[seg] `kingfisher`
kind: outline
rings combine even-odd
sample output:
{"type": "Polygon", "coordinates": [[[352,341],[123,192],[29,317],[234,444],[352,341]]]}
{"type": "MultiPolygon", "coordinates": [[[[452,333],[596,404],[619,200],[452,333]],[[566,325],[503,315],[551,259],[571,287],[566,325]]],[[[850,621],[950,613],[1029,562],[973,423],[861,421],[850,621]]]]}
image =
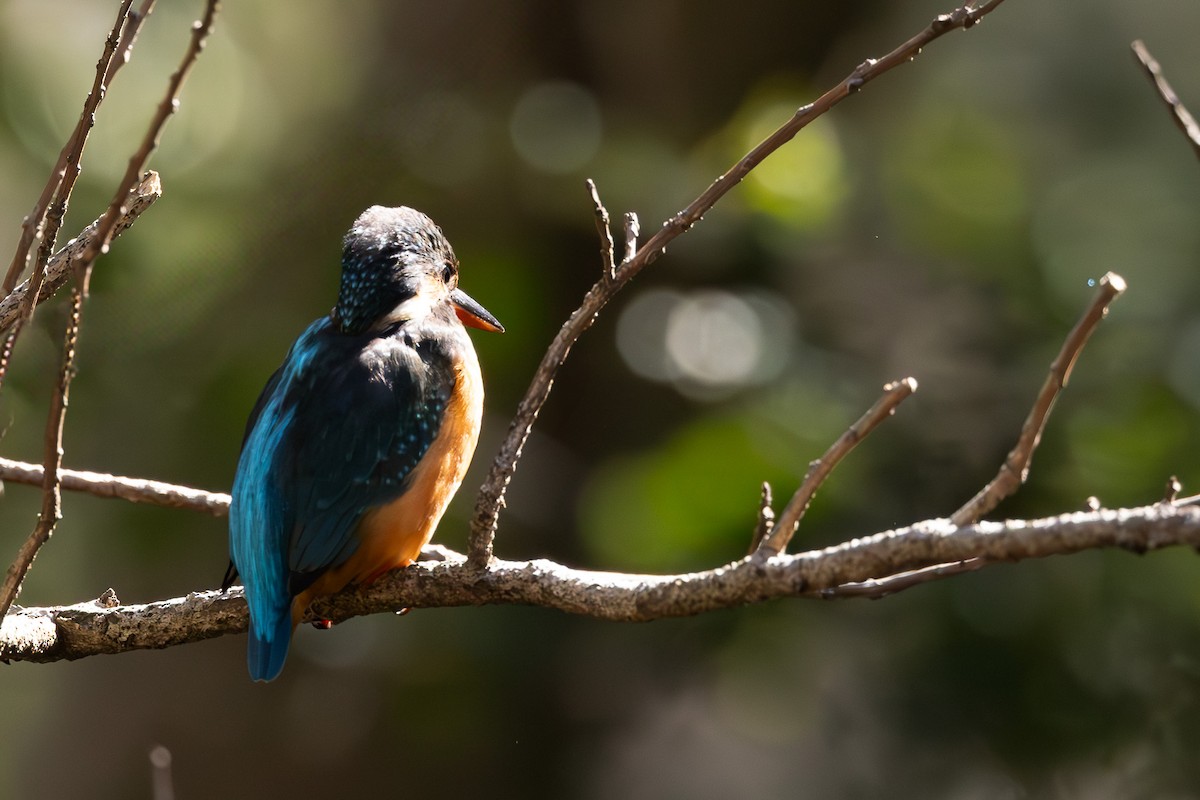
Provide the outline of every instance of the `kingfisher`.
{"type": "Polygon", "coordinates": [[[458,287],[458,262],[442,231],[428,216],[410,208],[373,206],[359,216],[344,238],[340,287],[335,308],[303,331],[263,390],[249,417],[236,472],[229,519],[231,563],[222,586],[226,590],[240,574],[249,608],[248,668],[254,681],[271,681],[282,671],[294,629],[316,598],[330,595],[351,584],[366,585],[391,570],[411,564],[429,540],[465,474],[477,443],[483,410],[483,385],[478,359],[464,326],[503,333],[501,322],[458,287]]]}

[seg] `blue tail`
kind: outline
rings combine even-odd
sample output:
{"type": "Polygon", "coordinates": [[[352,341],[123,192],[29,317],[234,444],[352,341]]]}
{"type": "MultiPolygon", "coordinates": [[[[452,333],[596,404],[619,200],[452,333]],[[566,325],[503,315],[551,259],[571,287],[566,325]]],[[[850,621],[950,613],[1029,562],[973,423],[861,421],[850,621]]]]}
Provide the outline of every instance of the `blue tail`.
{"type": "Polygon", "coordinates": [[[282,670],[288,653],[292,632],[291,615],[289,606],[284,606],[281,613],[275,615],[268,630],[259,630],[251,621],[247,653],[248,667],[251,678],[256,681],[268,682],[276,678],[282,670]]]}

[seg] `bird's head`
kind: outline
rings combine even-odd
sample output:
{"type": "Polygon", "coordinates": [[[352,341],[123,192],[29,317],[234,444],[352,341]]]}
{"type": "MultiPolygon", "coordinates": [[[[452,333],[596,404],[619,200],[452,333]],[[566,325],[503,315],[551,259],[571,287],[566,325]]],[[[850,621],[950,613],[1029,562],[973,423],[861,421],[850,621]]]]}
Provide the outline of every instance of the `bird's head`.
{"type": "Polygon", "coordinates": [[[341,332],[356,335],[397,322],[422,319],[449,305],[464,325],[502,333],[503,327],[488,311],[458,288],[458,263],[450,245],[437,225],[427,215],[407,207],[388,208],[374,205],[360,215],[344,238],[341,281],[337,303],[331,315],[341,332]]]}

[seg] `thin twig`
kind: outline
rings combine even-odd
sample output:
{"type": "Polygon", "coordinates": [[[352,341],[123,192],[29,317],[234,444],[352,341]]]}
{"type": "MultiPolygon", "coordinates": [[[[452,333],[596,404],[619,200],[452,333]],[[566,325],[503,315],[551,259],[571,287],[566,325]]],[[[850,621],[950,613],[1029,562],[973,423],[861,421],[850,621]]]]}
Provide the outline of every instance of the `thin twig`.
{"type": "Polygon", "coordinates": [[[622,260],[622,267],[635,257],[637,250],[637,241],[640,234],[640,224],[638,216],[635,212],[626,212],[624,215],[624,252],[622,260]]]}
{"type": "MultiPolygon", "coordinates": [[[[227,515],[230,502],[230,495],[152,480],[125,477],[102,473],[64,469],[59,470],[61,487],[66,490],[83,492],[105,498],[119,498],[130,502],[172,508],[199,511],[219,518],[227,515]]],[[[0,480],[29,485],[43,485],[44,469],[42,465],[0,458],[0,480]]]]}
{"type": "Polygon", "coordinates": [[[775,514],[772,506],[773,502],[772,491],[770,484],[764,480],[761,487],[760,501],[756,524],[748,551],[751,555],[756,551],[765,537],[769,535],[775,524],[775,514]]]}
{"type": "Polygon", "coordinates": [[[516,412],[477,497],[469,538],[469,561],[474,567],[483,568],[492,557],[494,537],[505,495],[530,432],[550,392],[556,372],[567,357],[572,346],[593,323],[608,301],[637,274],[664,253],[669,243],[695,225],[726,193],[743,180],[750,171],[814,120],[882,74],[915,59],[927,45],[952,30],[970,28],[1004,1],[988,0],[980,5],[968,4],[938,17],[926,28],[879,60],[869,59],[853,70],[847,78],[812,102],[798,109],[794,115],[716,180],[686,208],[672,217],[626,261],[613,280],[601,279],[587,293],[582,302],[563,325],[545,353],[516,412]]]}
{"type": "Polygon", "coordinates": [[[1173,119],[1190,143],[1196,155],[1200,158],[1200,125],[1180,100],[1164,76],[1160,66],[1146,48],[1142,40],[1135,40],[1131,45],[1131,49],[1162,100],[1171,112],[1173,119]]]}
{"type": "Polygon", "coordinates": [[[105,214],[97,225],[95,237],[85,247],[73,266],[78,281],[73,296],[72,314],[68,323],[59,388],[47,418],[46,451],[44,467],[42,512],[37,525],[20,549],[0,588],[0,621],[4,617],[19,593],[20,586],[37,553],[49,538],[61,514],[60,468],[62,456],[62,435],[70,383],[73,376],[76,338],[81,324],[83,303],[88,294],[91,275],[96,259],[106,251],[119,221],[126,211],[122,204],[139,179],[146,162],[156,147],[166,122],[179,105],[179,93],[209,35],[219,4],[218,0],[207,0],[204,18],[193,25],[192,35],[180,65],[168,82],[168,89],[153,118],[141,145],[129,161],[125,175],[105,214]]]}
{"type": "MultiPolygon", "coordinates": [[[[440,558],[392,571],[368,587],[348,590],[319,603],[312,612],[335,622],[362,615],[395,611],[405,607],[443,607],[494,604],[539,606],[598,619],[629,622],[688,616],[780,598],[821,596],[824,589],[868,582],[929,567],[982,558],[991,563],[1012,562],[1110,547],[1140,553],[1172,546],[1200,547],[1200,509],[1157,503],[1139,508],[1077,513],[1037,520],[981,523],[957,529],[943,518],[853,539],[832,547],[767,559],[749,557],[711,570],[677,575],[637,575],[578,570],[548,561],[494,561],[485,572],[470,566],[463,556],[439,549],[440,558]]],[[[163,648],[245,631],[248,614],[240,586],[226,592],[208,591],[148,604],[109,607],[97,602],[48,608],[27,608],[10,614],[0,627],[0,660],[53,661],[151,648],[163,648]]],[[[928,575],[929,580],[954,572],[942,566],[928,575]]]]}
{"type": "Polygon", "coordinates": [[[839,437],[819,459],[811,463],[803,481],[776,520],[770,533],[762,539],[756,552],[760,556],[775,556],[785,551],[801,520],[817,491],[840,461],[860,442],[885,420],[892,415],[897,407],[917,390],[917,381],[909,377],[886,385],[883,394],[867,412],[839,437]]]}
{"type": "Polygon", "coordinates": [[[23,581],[42,546],[48,541],[61,515],[61,496],[59,473],[63,453],[62,444],[63,430],[71,380],[75,361],[77,338],[83,299],[81,292],[77,287],[73,292],[71,313],[67,324],[57,390],[52,399],[46,425],[42,488],[43,492],[42,507],[37,524],[20,548],[0,585],[0,621],[4,618],[19,593],[23,581]]]}
{"type": "MultiPolygon", "coordinates": [[[[4,294],[11,292],[28,261],[34,241],[42,239],[41,249],[47,256],[52,248],[75,181],[80,172],[82,155],[91,129],[94,125],[97,112],[116,73],[128,60],[137,32],[149,9],[145,8],[135,14],[129,11],[133,0],[122,0],[116,20],[106,40],[104,50],[97,64],[93,86],[86,99],[76,126],[64,147],[31,213],[24,219],[18,245],[3,282],[4,294]],[[48,218],[53,201],[57,212],[48,218]]],[[[35,287],[41,284],[39,274],[45,263],[44,257],[35,266],[31,279],[35,287]]]]}
{"type": "Polygon", "coordinates": [[[989,564],[985,558],[972,558],[956,562],[938,564],[881,578],[849,583],[812,592],[810,596],[818,597],[822,599],[843,599],[858,598],[879,599],[919,585],[952,576],[976,571],[989,564]]]}
{"type": "Polygon", "coordinates": [[[1073,367],[1087,341],[1101,320],[1106,316],[1109,305],[1125,291],[1126,283],[1120,275],[1110,272],[1101,279],[1096,293],[1085,312],[1068,335],[1054,361],[1024,424],[1016,443],[1001,465],[997,476],[949,518],[957,525],[970,524],[991,511],[1005,498],[1014,493],[1026,480],[1033,454],[1037,447],[1056,398],[1061,390],[1067,385],[1073,367]]]}
{"type": "Polygon", "coordinates": [[[1173,503],[1177,502],[1179,493],[1182,491],[1182,485],[1177,476],[1172,475],[1168,480],[1165,488],[1163,502],[1169,503],[1173,503]]]}
{"type": "Polygon", "coordinates": [[[590,177],[585,183],[594,207],[595,223],[600,242],[600,251],[604,276],[611,280],[615,277],[614,254],[614,241],[611,231],[609,214],[600,199],[596,185],[590,177]]]}
{"type": "Polygon", "coordinates": [[[125,174],[113,199],[97,226],[97,234],[78,257],[74,267],[85,297],[89,292],[92,267],[97,257],[106,252],[114,236],[116,225],[126,211],[122,203],[137,183],[151,155],[157,147],[166,124],[179,106],[179,95],[186,80],[206,43],[220,5],[219,0],[206,0],[204,17],[193,24],[191,38],[179,66],[168,81],[168,88],[153,117],[137,151],[130,157],[125,174]]]}
{"type": "MultiPolygon", "coordinates": [[[[82,170],[82,156],[87,135],[94,123],[94,111],[89,116],[85,101],[84,116],[90,117],[85,127],[81,116],[80,128],[76,138],[78,146],[69,156],[53,201],[45,213],[44,228],[31,275],[28,282],[30,289],[20,311],[23,324],[15,330],[17,337],[30,320],[38,303],[47,264],[56,244],[58,235],[76,182],[82,170]]],[[[102,83],[99,88],[100,98],[104,95],[119,69],[128,62],[142,24],[154,7],[155,0],[144,0],[142,6],[138,11],[129,13],[116,51],[110,55],[102,83]]]]}
{"type": "MultiPolygon", "coordinates": [[[[99,226],[103,218],[98,218],[50,258],[46,266],[37,302],[41,303],[53,296],[70,278],[74,262],[90,247],[96,238],[99,226]]],[[[146,172],[124,200],[125,211],[119,218],[110,238],[114,240],[132,225],[142,213],[161,197],[162,190],[158,174],[152,170],[146,172]]],[[[9,330],[21,315],[22,304],[27,296],[30,284],[28,280],[12,290],[0,303],[0,333],[9,330]]]]}

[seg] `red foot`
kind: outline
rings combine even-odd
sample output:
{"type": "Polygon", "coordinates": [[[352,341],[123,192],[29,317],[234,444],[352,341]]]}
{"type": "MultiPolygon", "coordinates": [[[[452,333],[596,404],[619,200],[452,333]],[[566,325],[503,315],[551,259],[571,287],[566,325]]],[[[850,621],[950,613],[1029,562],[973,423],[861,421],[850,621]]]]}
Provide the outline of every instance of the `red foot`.
{"type": "Polygon", "coordinates": [[[395,615],[401,616],[405,616],[409,614],[413,610],[409,607],[404,607],[397,611],[395,615]]]}
{"type": "Polygon", "coordinates": [[[311,623],[313,627],[319,630],[330,630],[333,626],[333,621],[326,619],[317,619],[311,623]]]}

